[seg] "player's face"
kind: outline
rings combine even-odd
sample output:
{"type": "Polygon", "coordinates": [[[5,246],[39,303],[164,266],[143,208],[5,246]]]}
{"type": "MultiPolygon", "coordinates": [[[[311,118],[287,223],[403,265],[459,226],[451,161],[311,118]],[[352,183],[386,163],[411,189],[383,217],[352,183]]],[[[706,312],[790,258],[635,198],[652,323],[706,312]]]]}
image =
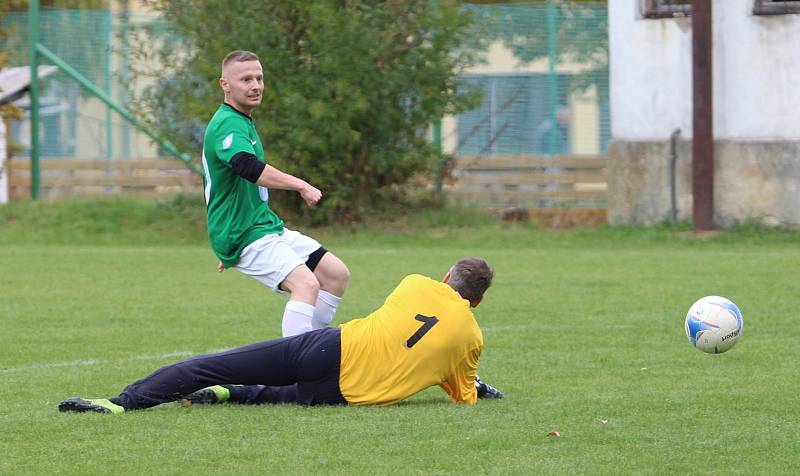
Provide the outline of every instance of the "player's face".
{"type": "Polygon", "coordinates": [[[220,84],[225,94],[225,99],[228,103],[244,113],[250,114],[253,109],[261,103],[263,90],[263,74],[262,67],[259,61],[246,61],[242,62],[234,62],[226,66],[223,70],[223,75],[220,80],[220,84]]]}

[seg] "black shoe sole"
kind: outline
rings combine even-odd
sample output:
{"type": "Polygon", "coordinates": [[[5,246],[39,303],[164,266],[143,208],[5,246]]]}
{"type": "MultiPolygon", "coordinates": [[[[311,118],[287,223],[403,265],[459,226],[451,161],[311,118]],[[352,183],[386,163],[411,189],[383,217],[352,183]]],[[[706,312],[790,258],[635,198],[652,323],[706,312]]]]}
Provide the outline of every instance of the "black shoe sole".
{"type": "Polygon", "coordinates": [[[184,397],[181,402],[185,407],[188,404],[215,404],[220,403],[218,398],[216,394],[213,390],[207,389],[202,389],[184,397]]]}
{"type": "Polygon", "coordinates": [[[76,397],[72,397],[60,402],[58,408],[60,412],[79,412],[112,413],[111,410],[101,406],[93,404],[88,400],[76,397]]]}

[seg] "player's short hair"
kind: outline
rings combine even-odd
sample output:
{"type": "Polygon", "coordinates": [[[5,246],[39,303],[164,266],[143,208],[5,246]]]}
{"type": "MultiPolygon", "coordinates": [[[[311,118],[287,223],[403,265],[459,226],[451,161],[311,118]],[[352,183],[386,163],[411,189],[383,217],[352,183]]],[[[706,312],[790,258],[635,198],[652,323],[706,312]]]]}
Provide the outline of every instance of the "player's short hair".
{"type": "Polygon", "coordinates": [[[490,286],[494,276],[494,272],[490,265],[482,258],[466,258],[460,260],[451,268],[450,273],[449,285],[455,290],[465,299],[473,303],[479,301],[490,286]]]}
{"type": "Polygon", "coordinates": [[[257,54],[249,51],[243,50],[234,50],[226,55],[222,62],[222,69],[224,70],[225,66],[235,62],[256,61],[260,61],[260,60],[257,54]]]}

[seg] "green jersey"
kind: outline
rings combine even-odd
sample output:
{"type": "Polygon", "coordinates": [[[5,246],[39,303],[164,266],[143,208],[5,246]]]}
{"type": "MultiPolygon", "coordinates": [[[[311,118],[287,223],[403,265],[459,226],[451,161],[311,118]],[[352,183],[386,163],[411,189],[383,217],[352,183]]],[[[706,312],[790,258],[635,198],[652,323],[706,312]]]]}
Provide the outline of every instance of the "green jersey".
{"type": "Polygon", "coordinates": [[[224,102],[218,109],[209,123],[204,136],[202,163],[204,170],[204,192],[207,209],[207,225],[210,242],[216,255],[226,268],[233,266],[238,262],[242,249],[266,235],[283,233],[283,222],[268,206],[268,190],[240,177],[231,167],[231,158],[240,153],[253,154],[260,162],[265,162],[263,147],[252,119],[224,102]]]}

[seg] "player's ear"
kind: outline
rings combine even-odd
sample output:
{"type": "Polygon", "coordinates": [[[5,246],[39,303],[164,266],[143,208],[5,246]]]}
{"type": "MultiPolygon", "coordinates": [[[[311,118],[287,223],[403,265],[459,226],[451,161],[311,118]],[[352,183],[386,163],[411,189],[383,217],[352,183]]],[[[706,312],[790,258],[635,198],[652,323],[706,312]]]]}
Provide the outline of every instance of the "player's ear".
{"type": "Polygon", "coordinates": [[[443,283],[448,284],[451,276],[450,271],[448,271],[442,280],[443,283]]]}
{"type": "Polygon", "coordinates": [[[475,308],[481,303],[482,299],[483,298],[478,298],[478,299],[474,301],[470,301],[470,306],[471,308],[475,308]]]}
{"type": "Polygon", "coordinates": [[[224,77],[219,78],[219,82],[220,86],[225,93],[229,93],[229,87],[227,81],[224,77]]]}

